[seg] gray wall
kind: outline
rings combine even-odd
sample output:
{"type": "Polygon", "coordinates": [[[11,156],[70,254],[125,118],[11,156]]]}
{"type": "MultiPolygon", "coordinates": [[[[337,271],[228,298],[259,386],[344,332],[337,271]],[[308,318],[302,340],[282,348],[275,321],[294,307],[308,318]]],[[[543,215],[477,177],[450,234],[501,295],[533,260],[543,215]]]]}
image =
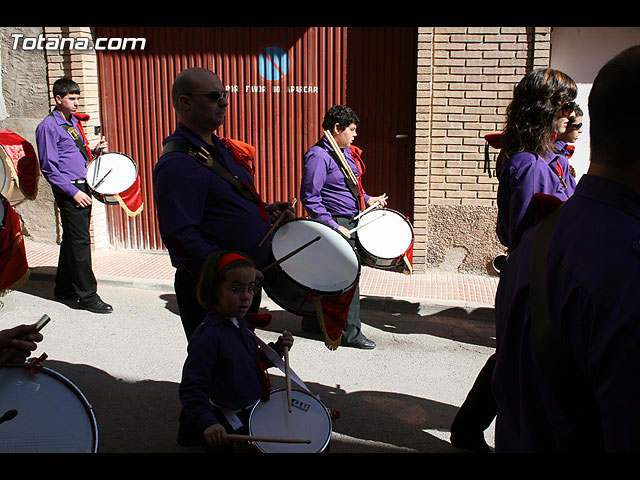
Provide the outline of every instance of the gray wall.
{"type": "MultiPolygon", "coordinates": [[[[2,88],[2,98],[0,102],[0,130],[8,129],[23,137],[36,148],[35,135],[36,126],[49,112],[49,99],[45,53],[41,50],[32,50],[26,51],[13,49],[14,40],[11,35],[15,33],[21,33],[26,37],[36,37],[43,32],[41,27],[0,27],[0,77],[2,88]]],[[[57,236],[57,230],[51,188],[45,179],[41,176],[39,182],[37,199],[33,200],[26,200],[14,207],[21,218],[23,234],[28,238],[48,243],[55,243],[57,236]]]]}

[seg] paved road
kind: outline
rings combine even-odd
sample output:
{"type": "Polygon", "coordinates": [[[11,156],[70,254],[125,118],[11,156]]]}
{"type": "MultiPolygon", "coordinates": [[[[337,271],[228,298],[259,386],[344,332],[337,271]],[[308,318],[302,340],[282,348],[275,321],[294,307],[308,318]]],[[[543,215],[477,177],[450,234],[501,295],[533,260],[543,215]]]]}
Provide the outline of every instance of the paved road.
{"type": "MultiPolygon", "coordinates": [[[[450,423],[486,359],[494,350],[493,310],[488,308],[461,308],[454,305],[431,305],[409,300],[363,298],[363,331],[379,345],[375,350],[365,351],[341,347],[334,351],[327,350],[321,338],[301,331],[298,318],[283,311],[266,297],[262,308],[273,315],[271,326],[257,332],[264,341],[275,340],[284,329],[292,331],[296,339],[290,355],[291,367],[328,408],[338,410],[341,416],[333,424],[331,453],[352,452],[458,452],[448,443],[450,423]]],[[[200,449],[179,447],[175,441],[179,405],[177,391],[186,350],[186,341],[179,321],[173,290],[165,287],[154,289],[102,283],[99,288],[102,298],[114,306],[114,313],[109,315],[92,314],[52,299],[52,279],[33,275],[21,289],[3,298],[6,305],[0,312],[0,329],[35,321],[45,312],[53,319],[43,332],[45,337],[37,352],[49,355],[44,365],[66,376],[82,391],[92,405],[98,423],[100,452],[197,453],[200,449]]],[[[276,369],[271,369],[273,387],[282,388],[285,377],[276,369]]],[[[486,433],[488,444],[493,445],[492,426],[486,433]]]]}

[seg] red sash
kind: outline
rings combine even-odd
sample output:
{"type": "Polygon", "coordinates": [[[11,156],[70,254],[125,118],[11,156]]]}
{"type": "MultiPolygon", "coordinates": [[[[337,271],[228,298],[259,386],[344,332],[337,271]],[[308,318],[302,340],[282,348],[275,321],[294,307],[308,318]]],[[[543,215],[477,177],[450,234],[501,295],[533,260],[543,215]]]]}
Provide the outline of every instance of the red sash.
{"type": "Polygon", "coordinates": [[[5,129],[0,132],[0,145],[6,154],[11,165],[7,165],[12,169],[13,178],[17,178],[17,185],[22,194],[29,200],[35,199],[37,194],[38,182],[40,170],[36,152],[32,145],[19,135],[9,130],[5,129]]]}
{"type": "Polygon", "coordinates": [[[0,211],[4,211],[4,217],[0,226],[0,293],[9,290],[14,290],[20,287],[29,277],[29,270],[21,227],[18,215],[5,197],[0,194],[0,200],[2,204],[0,211]]]}
{"type": "MultiPolygon", "coordinates": [[[[253,159],[255,155],[255,147],[242,141],[225,138],[219,138],[224,142],[227,149],[235,161],[249,171],[249,172],[253,177],[255,170],[253,164],[253,159]]],[[[268,222],[268,215],[265,209],[265,205],[255,187],[249,183],[243,182],[243,183],[251,192],[255,198],[260,210],[261,219],[268,222]]]]}
{"type": "Polygon", "coordinates": [[[351,288],[341,295],[335,296],[321,296],[313,292],[309,294],[307,300],[311,302],[315,308],[317,318],[323,332],[325,340],[325,344],[330,350],[334,350],[340,347],[343,328],[346,322],[350,305],[355,293],[358,282],[351,288]]]}
{"type": "Polygon", "coordinates": [[[361,157],[362,153],[362,149],[358,147],[354,146],[350,146],[351,153],[357,168],[359,175],[357,178],[358,184],[358,189],[360,194],[359,198],[360,202],[360,210],[362,211],[366,209],[366,206],[364,198],[364,192],[362,184],[362,175],[366,172],[366,168],[364,163],[361,157]]]}

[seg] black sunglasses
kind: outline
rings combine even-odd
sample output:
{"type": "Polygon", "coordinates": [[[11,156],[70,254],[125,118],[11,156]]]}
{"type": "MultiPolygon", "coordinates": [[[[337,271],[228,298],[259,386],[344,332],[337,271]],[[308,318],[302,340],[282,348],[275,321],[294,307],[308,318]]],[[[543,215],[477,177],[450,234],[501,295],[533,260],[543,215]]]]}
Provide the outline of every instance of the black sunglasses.
{"type": "Polygon", "coordinates": [[[568,126],[571,128],[573,128],[577,130],[581,128],[582,128],[583,123],[573,123],[568,126]]]}
{"type": "Polygon", "coordinates": [[[206,96],[209,100],[213,102],[217,102],[223,99],[227,99],[229,95],[229,91],[219,91],[214,90],[207,92],[195,92],[185,94],[187,95],[202,95],[206,96]]]}

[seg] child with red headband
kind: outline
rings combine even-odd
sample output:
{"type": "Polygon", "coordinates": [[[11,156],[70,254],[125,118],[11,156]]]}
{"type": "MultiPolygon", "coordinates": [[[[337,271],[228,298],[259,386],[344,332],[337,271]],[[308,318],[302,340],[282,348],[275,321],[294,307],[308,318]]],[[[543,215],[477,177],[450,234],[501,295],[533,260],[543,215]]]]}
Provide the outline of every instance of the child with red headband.
{"type": "MultiPolygon", "coordinates": [[[[227,441],[226,433],[248,434],[248,419],[251,409],[259,399],[268,400],[270,384],[266,369],[272,364],[258,346],[257,339],[250,329],[246,316],[256,290],[256,272],[253,262],[241,253],[226,251],[216,251],[205,261],[197,290],[197,298],[204,308],[210,311],[189,339],[188,355],[184,365],[179,392],[184,413],[204,436],[208,451],[217,452],[234,451],[234,446],[227,441]]],[[[269,344],[281,357],[284,353],[284,347],[292,347],[293,338],[290,332],[284,332],[275,343],[269,344]]]]}

